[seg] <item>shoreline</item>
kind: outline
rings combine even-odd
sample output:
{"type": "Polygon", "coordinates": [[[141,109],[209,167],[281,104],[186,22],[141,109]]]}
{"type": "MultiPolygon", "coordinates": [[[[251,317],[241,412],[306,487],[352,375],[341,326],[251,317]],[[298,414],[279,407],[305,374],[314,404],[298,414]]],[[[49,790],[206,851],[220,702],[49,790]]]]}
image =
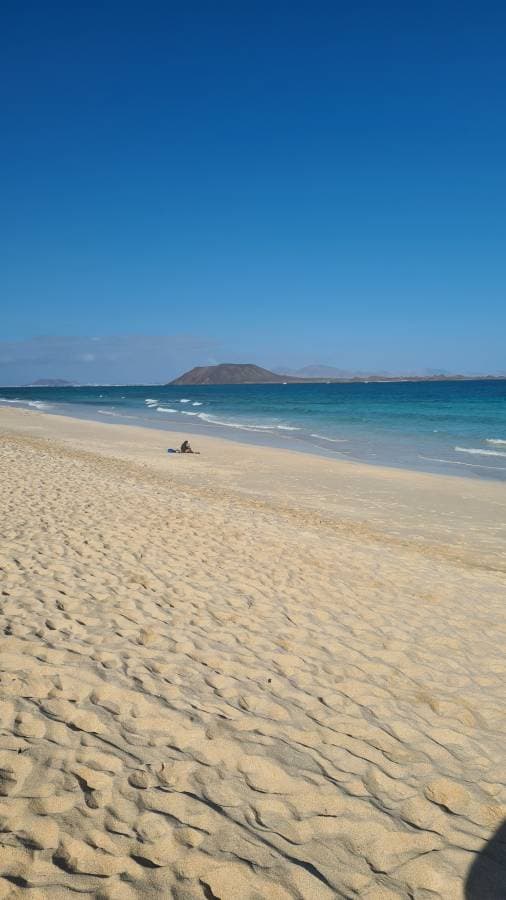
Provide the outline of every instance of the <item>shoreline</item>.
{"type": "Polygon", "coordinates": [[[377,534],[381,539],[418,542],[421,548],[431,546],[436,554],[461,552],[461,558],[485,559],[493,566],[506,567],[500,541],[506,542],[506,482],[424,472],[398,467],[388,467],[283,448],[239,441],[232,438],[201,435],[198,440],[199,456],[167,454],[168,435],[177,436],[176,447],[189,432],[81,418],[32,410],[1,408],[0,428],[12,428],[15,433],[52,440],[85,451],[147,466],[161,476],[168,476],[187,489],[228,494],[278,504],[290,497],[295,508],[327,519],[334,525],[341,521],[377,534]]]}
{"type": "MultiPolygon", "coordinates": [[[[235,430],[224,430],[217,425],[197,422],[192,419],[186,420],[184,429],[176,427],[181,420],[153,422],[147,418],[133,414],[99,410],[86,414],[76,407],[70,412],[63,410],[29,409],[25,406],[11,405],[0,405],[0,411],[14,412],[19,411],[37,415],[50,416],[101,425],[102,424],[153,431],[168,435],[175,434],[183,437],[190,435],[204,440],[221,441],[241,447],[256,447],[267,450],[278,450],[350,465],[363,466],[367,469],[404,472],[409,474],[461,479],[467,481],[483,481],[492,484],[506,484],[506,478],[502,476],[486,475],[468,469],[486,469],[490,472],[502,472],[503,468],[499,467],[495,469],[485,465],[457,460],[446,460],[433,459],[434,462],[445,463],[450,467],[463,467],[455,472],[450,471],[416,468],[406,463],[397,463],[377,462],[367,459],[361,459],[348,455],[348,451],[312,443],[306,438],[291,434],[287,436],[270,432],[264,435],[259,431],[252,438],[248,432],[256,430],[246,427],[235,430]],[[286,445],[285,441],[295,442],[290,446],[286,445]],[[131,424],[134,419],[139,424],[131,424]],[[301,446],[295,445],[298,440],[301,446]]],[[[419,459],[431,459],[420,454],[419,459]]],[[[333,439],[322,438],[333,443],[333,439]]]]}
{"type": "MultiPolygon", "coordinates": [[[[272,392],[241,392],[242,384],[223,392],[222,386],[214,386],[218,393],[202,388],[188,388],[188,400],[172,387],[173,394],[157,393],[154,387],[138,386],[129,393],[126,388],[76,389],[41,388],[24,390],[27,396],[21,397],[12,389],[11,397],[1,398],[0,408],[36,408],[42,412],[90,421],[108,421],[118,424],[136,424],[144,428],[165,430],[168,434],[183,431],[200,438],[210,436],[245,446],[288,448],[296,452],[391,469],[423,472],[506,483],[506,453],[501,444],[503,425],[499,415],[491,412],[483,398],[494,399],[488,390],[483,395],[475,384],[472,404],[462,405],[458,393],[450,392],[455,409],[455,421],[445,413],[444,394],[437,393],[435,407],[432,411],[432,394],[403,393],[401,385],[395,393],[388,392],[378,400],[360,392],[311,394],[314,414],[306,417],[304,393],[284,394],[290,389],[272,385],[272,392]],[[405,407],[406,413],[402,422],[396,418],[405,407]],[[324,419],[328,408],[333,412],[324,419]],[[413,401],[415,412],[409,412],[413,401]]],[[[498,396],[501,404],[504,398],[501,390],[498,396]]]]}

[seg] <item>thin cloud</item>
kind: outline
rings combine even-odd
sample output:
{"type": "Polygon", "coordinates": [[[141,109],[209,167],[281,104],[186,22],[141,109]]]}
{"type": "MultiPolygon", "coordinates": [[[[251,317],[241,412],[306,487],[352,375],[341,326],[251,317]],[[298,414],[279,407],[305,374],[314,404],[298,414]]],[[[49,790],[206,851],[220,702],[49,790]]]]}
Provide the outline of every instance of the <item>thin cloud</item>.
{"type": "Polygon", "coordinates": [[[0,341],[0,380],[4,385],[28,383],[41,377],[66,379],[70,381],[117,383],[154,383],[166,381],[193,365],[208,364],[209,358],[214,358],[220,346],[218,342],[209,338],[192,335],[125,335],[97,336],[88,337],[42,336],[20,341],[0,341]]]}

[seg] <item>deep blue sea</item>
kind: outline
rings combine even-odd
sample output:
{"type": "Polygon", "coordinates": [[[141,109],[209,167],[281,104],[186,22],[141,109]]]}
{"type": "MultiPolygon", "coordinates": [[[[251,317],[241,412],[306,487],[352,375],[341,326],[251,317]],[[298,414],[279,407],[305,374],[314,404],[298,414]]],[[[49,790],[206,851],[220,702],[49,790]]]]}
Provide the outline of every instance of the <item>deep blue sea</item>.
{"type": "Polygon", "coordinates": [[[198,444],[198,434],[217,435],[235,440],[280,446],[337,458],[418,470],[506,480],[506,381],[254,385],[181,387],[171,386],[91,386],[55,388],[30,387],[0,388],[0,405],[10,405],[83,418],[166,429],[178,433],[167,437],[167,446],[176,445],[183,437],[192,436],[192,443],[198,444]]]}

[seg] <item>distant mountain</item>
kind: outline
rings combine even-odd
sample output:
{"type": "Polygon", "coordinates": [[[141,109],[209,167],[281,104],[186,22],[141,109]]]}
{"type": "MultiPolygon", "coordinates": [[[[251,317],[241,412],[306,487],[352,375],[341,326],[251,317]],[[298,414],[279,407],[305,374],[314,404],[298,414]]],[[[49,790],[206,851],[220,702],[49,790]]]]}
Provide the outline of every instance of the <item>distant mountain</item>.
{"type": "Polygon", "coordinates": [[[420,374],[426,376],[449,376],[452,374],[449,370],[434,368],[424,368],[420,374]]]}
{"type": "Polygon", "coordinates": [[[278,374],[285,374],[300,379],[311,379],[315,378],[320,379],[340,379],[353,377],[359,374],[363,375],[364,373],[353,372],[332,366],[313,364],[298,369],[284,368],[280,367],[275,369],[278,374]]]}
{"type": "Polygon", "coordinates": [[[282,383],[288,381],[298,381],[288,376],[275,373],[253,364],[221,364],[212,366],[194,368],[175,379],[169,384],[178,385],[201,385],[275,383],[282,383]]]}
{"type": "Polygon", "coordinates": [[[273,372],[252,364],[222,364],[214,366],[196,367],[168,383],[174,385],[199,385],[281,383],[315,383],[330,382],[339,383],[399,382],[481,380],[492,380],[505,378],[499,375],[473,376],[457,374],[441,374],[419,375],[412,374],[396,375],[389,373],[366,374],[362,373],[334,374],[341,371],[332,367],[308,366],[292,374],[273,372]],[[321,373],[323,368],[333,373],[333,375],[311,374],[316,371],[321,373]]]}
{"type": "Polygon", "coordinates": [[[75,382],[71,382],[61,379],[39,379],[32,382],[26,386],[31,387],[37,386],[44,387],[58,387],[75,386],[75,382]]]}

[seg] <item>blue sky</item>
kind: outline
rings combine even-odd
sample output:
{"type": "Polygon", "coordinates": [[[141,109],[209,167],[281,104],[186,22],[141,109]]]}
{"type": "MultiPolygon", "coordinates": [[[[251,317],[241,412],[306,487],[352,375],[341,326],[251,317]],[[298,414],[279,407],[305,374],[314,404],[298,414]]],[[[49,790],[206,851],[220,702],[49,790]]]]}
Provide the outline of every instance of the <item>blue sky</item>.
{"type": "Polygon", "coordinates": [[[437,367],[465,371],[506,371],[506,229],[505,6],[498,3],[406,3],[272,2],[19,3],[9,0],[1,6],[0,87],[3,114],[0,162],[2,176],[0,381],[60,374],[62,346],[74,377],[99,381],[106,369],[125,379],[163,379],[181,366],[225,360],[248,360],[271,366],[328,363],[342,368],[401,371],[437,367]],[[105,346],[121,344],[123,357],[116,370],[88,342],[105,346]],[[123,351],[131,346],[131,367],[123,351]]]}

